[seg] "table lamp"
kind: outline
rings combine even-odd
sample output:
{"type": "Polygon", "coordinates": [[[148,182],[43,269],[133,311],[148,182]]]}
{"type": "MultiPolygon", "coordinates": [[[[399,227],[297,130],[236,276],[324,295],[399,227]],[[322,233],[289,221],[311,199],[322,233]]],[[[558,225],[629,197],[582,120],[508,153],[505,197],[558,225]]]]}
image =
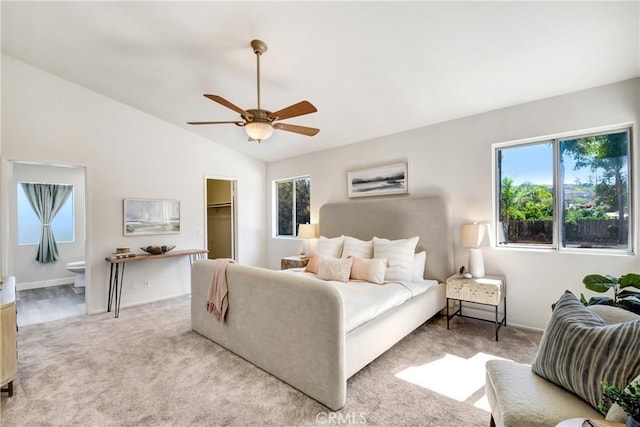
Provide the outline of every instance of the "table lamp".
{"type": "Polygon", "coordinates": [[[318,229],[317,224],[308,224],[300,224],[298,231],[298,237],[303,239],[303,243],[300,254],[300,258],[305,258],[310,255],[309,243],[309,239],[318,238],[318,229]]]}
{"type": "Polygon", "coordinates": [[[485,273],[482,249],[479,249],[483,242],[486,229],[486,225],[476,223],[472,224],[466,224],[462,225],[461,234],[461,245],[469,248],[469,273],[475,278],[479,278],[484,277],[485,273]]]}

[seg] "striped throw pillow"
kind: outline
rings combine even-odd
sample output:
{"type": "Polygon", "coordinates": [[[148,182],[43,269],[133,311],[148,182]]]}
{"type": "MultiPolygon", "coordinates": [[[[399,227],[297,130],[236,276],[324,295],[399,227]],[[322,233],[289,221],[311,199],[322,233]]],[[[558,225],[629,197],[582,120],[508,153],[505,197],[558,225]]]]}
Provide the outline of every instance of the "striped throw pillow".
{"type": "Polygon", "coordinates": [[[581,397],[595,408],[601,403],[603,391],[601,382],[606,381],[619,387],[625,387],[640,371],[640,320],[609,325],[597,315],[587,308],[570,292],[566,291],[558,302],[544,331],[539,350],[532,366],[533,372],[581,397]]]}
{"type": "Polygon", "coordinates": [[[407,239],[391,240],[373,237],[373,257],[387,259],[388,261],[388,267],[385,273],[384,281],[405,281],[410,282],[412,279],[412,274],[415,249],[419,239],[418,235],[407,239]]]}
{"type": "Polygon", "coordinates": [[[364,258],[369,259],[373,258],[373,240],[365,241],[360,240],[349,236],[344,236],[344,241],[343,245],[342,258],[346,258],[350,256],[364,258]]]}

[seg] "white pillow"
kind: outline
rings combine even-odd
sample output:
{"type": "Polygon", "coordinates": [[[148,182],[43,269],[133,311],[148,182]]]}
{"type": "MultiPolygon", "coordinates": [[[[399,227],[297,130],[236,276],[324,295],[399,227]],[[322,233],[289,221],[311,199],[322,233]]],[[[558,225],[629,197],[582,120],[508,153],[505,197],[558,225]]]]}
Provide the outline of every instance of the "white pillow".
{"type": "Polygon", "coordinates": [[[321,236],[318,241],[316,248],[316,253],[323,256],[327,257],[336,258],[340,258],[342,252],[343,242],[343,236],[338,237],[329,239],[323,236],[321,236]]]}
{"type": "Polygon", "coordinates": [[[373,240],[365,241],[354,238],[348,236],[344,236],[343,249],[342,254],[342,258],[346,258],[350,256],[354,257],[365,258],[369,259],[373,257],[373,240]]]}
{"type": "Polygon", "coordinates": [[[383,284],[387,265],[388,264],[386,259],[377,258],[367,259],[359,257],[350,257],[353,261],[351,268],[350,278],[356,280],[362,280],[377,284],[383,284]]]}
{"type": "Polygon", "coordinates": [[[424,280],[424,276],[426,260],[426,251],[421,251],[421,252],[414,254],[412,274],[412,282],[418,282],[424,280]]]}
{"type": "Polygon", "coordinates": [[[339,259],[331,258],[320,258],[318,265],[318,269],[317,278],[324,280],[331,280],[343,282],[348,282],[349,280],[352,263],[352,258],[339,259]]]}
{"type": "Polygon", "coordinates": [[[391,240],[373,237],[374,254],[374,258],[387,258],[389,265],[385,274],[385,281],[411,281],[412,277],[415,248],[419,239],[418,235],[407,239],[391,240]]]}

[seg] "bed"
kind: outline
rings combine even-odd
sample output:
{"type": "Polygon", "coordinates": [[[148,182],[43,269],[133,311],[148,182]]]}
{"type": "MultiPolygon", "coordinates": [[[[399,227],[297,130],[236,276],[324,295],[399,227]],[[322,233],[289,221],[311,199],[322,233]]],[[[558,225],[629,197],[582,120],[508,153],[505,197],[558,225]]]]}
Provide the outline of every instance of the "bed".
{"type": "MultiPolygon", "coordinates": [[[[426,250],[425,277],[436,281],[427,283],[424,290],[364,322],[353,323],[345,312],[353,304],[336,285],[302,273],[282,272],[238,264],[228,264],[227,273],[229,307],[224,323],[219,323],[204,309],[212,275],[212,262],[205,260],[195,262],[192,268],[191,318],[193,330],[217,343],[332,409],[337,410],[345,405],[348,379],[415,329],[444,308],[446,303],[444,281],[453,271],[453,247],[449,205],[441,195],[434,196],[362,200],[326,204],[321,207],[319,227],[321,236],[334,237],[345,235],[364,240],[377,236],[389,239],[404,239],[411,236],[419,236],[416,251],[426,250]]],[[[370,283],[369,287],[386,287],[370,283]]]]}

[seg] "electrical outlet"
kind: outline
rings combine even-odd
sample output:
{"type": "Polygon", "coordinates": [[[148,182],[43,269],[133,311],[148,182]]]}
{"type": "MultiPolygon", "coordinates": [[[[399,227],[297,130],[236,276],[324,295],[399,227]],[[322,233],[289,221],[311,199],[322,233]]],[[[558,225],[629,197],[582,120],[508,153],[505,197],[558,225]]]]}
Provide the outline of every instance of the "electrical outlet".
{"type": "Polygon", "coordinates": [[[144,280],[143,283],[143,288],[148,288],[149,286],[149,282],[148,280],[144,280]]]}

